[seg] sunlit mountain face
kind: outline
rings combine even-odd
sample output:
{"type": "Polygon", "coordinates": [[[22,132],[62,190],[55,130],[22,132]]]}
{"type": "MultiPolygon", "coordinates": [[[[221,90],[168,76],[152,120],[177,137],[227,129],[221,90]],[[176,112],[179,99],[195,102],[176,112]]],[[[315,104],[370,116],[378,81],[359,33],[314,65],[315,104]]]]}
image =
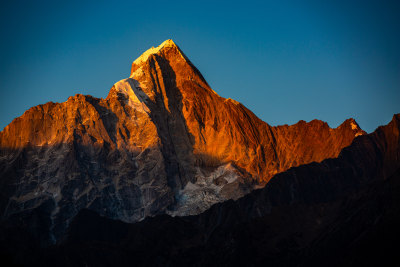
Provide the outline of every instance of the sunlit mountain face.
{"type": "Polygon", "coordinates": [[[330,128],[327,123],[317,120],[299,122],[293,125],[272,126],[260,119],[239,102],[221,97],[214,91],[185,54],[171,39],[156,47],[149,49],[133,62],[130,77],[116,82],[105,99],[77,94],[62,103],[48,103],[30,108],[20,117],[13,120],[0,134],[0,176],[1,246],[5,259],[18,264],[57,265],[129,265],[136,260],[138,265],[201,265],[264,264],[281,265],[322,264],[324,260],[340,255],[332,264],[345,264],[358,260],[368,242],[380,240],[376,233],[398,221],[398,200],[396,196],[400,164],[399,115],[395,115],[390,123],[367,135],[351,117],[336,128],[330,128]],[[347,246],[354,255],[344,255],[347,246]],[[353,225],[346,224],[347,217],[353,225]]]}

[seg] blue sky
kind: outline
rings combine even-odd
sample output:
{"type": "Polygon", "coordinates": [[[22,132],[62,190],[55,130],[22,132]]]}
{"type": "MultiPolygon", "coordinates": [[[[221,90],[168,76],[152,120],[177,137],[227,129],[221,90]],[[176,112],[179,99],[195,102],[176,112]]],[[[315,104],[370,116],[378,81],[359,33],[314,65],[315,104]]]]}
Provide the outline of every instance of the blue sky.
{"type": "Polygon", "coordinates": [[[173,39],[203,74],[213,89],[222,96],[240,101],[270,125],[293,124],[300,120],[320,119],[328,122],[331,127],[336,127],[347,118],[354,117],[362,128],[369,132],[391,120],[393,113],[400,113],[400,1],[287,1],[190,1],[64,1],[16,1],[1,5],[0,14],[1,25],[0,60],[0,130],[30,107],[50,101],[63,102],[70,96],[79,93],[105,98],[114,83],[129,76],[131,62],[150,47],[157,46],[166,39],[173,39]]]}

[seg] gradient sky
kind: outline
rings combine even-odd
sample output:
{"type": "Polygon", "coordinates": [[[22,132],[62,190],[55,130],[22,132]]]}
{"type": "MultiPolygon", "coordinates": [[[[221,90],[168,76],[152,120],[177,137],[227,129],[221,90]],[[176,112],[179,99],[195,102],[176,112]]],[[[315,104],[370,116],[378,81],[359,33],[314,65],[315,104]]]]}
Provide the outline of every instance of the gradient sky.
{"type": "Polygon", "coordinates": [[[300,120],[320,119],[328,122],[331,127],[336,127],[347,118],[354,117],[362,128],[369,132],[391,120],[393,113],[400,113],[400,1],[284,1],[180,1],[76,1],[62,1],[21,1],[15,0],[1,6],[0,79],[1,100],[0,107],[0,130],[30,107],[50,101],[63,102],[70,96],[79,93],[105,98],[114,83],[129,76],[131,62],[150,47],[157,46],[166,39],[173,39],[198,68],[215,91],[222,96],[240,101],[270,125],[293,124],[300,120]]]}

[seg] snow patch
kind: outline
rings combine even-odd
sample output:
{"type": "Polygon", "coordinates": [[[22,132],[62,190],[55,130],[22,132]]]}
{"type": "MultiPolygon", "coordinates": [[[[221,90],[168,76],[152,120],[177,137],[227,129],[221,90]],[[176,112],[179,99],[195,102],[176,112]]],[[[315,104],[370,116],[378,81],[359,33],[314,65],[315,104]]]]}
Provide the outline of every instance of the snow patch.
{"type": "Polygon", "coordinates": [[[232,164],[228,163],[219,167],[207,175],[204,174],[204,170],[197,168],[196,183],[188,182],[184,188],[180,190],[176,198],[177,202],[174,210],[167,211],[167,214],[174,216],[182,216],[195,215],[203,212],[209,208],[214,204],[231,199],[236,199],[248,193],[246,189],[244,189],[239,185],[242,181],[241,174],[232,164]]]}
{"type": "Polygon", "coordinates": [[[352,130],[354,130],[358,129],[358,127],[356,123],[352,122],[350,123],[352,130]]]}
{"type": "Polygon", "coordinates": [[[147,113],[151,112],[145,104],[147,100],[147,96],[142,90],[138,81],[132,78],[128,78],[126,79],[121,80],[115,84],[114,83],[114,87],[117,93],[123,94],[126,98],[126,104],[140,111],[142,111],[147,113]]]}
{"type": "MultiPolygon", "coordinates": [[[[162,48],[167,47],[176,47],[175,43],[170,39],[165,41],[157,47],[155,48],[153,47],[144,52],[144,53],[133,62],[134,64],[139,65],[144,62],[148,59],[150,55],[158,53],[162,48]]],[[[184,57],[181,54],[182,58],[184,57]]]]}
{"type": "Polygon", "coordinates": [[[351,121],[350,124],[353,131],[358,131],[355,133],[355,137],[363,135],[363,132],[355,122],[351,121]]]}

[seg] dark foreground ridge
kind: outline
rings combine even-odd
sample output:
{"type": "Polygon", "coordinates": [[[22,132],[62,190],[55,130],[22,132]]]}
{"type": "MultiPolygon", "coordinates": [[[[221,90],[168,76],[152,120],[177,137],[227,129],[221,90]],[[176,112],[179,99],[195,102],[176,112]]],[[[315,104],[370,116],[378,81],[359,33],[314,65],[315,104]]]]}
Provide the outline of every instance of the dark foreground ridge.
{"type": "MultiPolygon", "coordinates": [[[[254,191],[240,199],[217,204],[202,214],[185,217],[173,217],[162,215],[131,224],[105,218],[92,211],[82,210],[72,221],[65,235],[53,246],[41,250],[35,242],[35,237],[12,225],[2,225],[1,250],[9,260],[26,265],[79,266],[199,266],[349,266],[398,266],[400,262],[397,256],[399,247],[400,199],[400,113],[386,126],[380,127],[372,134],[357,137],[349,147],[343,149],[338,158],[296,167],[277,175],[262,189],[254,191]]],[[[42,214],[37,210],[36,221],[40,221],[42,214]]]]}

